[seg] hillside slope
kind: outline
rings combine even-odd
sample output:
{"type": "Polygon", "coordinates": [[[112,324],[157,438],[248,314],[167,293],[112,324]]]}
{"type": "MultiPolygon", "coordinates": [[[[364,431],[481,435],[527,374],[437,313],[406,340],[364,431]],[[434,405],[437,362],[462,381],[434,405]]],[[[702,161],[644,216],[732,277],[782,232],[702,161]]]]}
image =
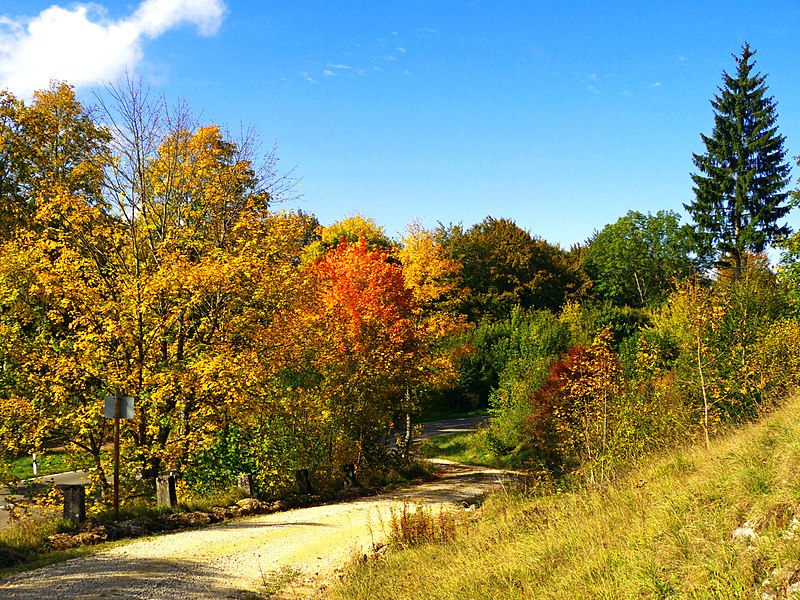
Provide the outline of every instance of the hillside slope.
{"type": "Polygon", "coordinates": [[[760,421],[717,439],[709,451],[699,447],[661,455],[605,488],[527,498],[510,494],[490,500],[485,507],[485,518],[448,544],[419,547],[391,553],[384,560],[366,562],[354,568],[330,596],[340,598],[594,598],[759,598],[763,600],[800,597],[800,398],[796,397],[760,421]]]}

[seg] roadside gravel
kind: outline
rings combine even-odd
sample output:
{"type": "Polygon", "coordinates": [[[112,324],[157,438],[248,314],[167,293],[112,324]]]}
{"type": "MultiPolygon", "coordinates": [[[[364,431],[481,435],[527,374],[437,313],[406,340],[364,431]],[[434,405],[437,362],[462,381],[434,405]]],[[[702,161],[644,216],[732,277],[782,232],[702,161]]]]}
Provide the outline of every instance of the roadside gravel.
{"type": "Polygon", "coordinates": [[[424,502],[431,505],[457,505],[482,495],[506,481],[510,475],[501,471],[442,462],[445,476],[436,481],[391,494],[237,520],[205,528],[142,539],[88,556],[17,575],[0,582],[0,598],[27,600],[50,598],[90,599],[103,598],[153,600],[231,598],[246,598],[248,593],[265,591],[265,582],[275,581],[275,574],[287,569],[296,575],[287,587],[288,597],[304,597],[320,591],[354,555],[365,552],[370,546],[384,538],[384,523],[388,523],[392,512],[406,503],[424,502]]]}

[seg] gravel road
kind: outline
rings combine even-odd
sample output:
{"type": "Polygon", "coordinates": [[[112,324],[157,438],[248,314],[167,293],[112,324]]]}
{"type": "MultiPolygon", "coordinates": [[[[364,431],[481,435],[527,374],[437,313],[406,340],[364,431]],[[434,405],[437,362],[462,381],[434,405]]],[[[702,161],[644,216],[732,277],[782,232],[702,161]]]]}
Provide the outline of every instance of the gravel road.
{"type": "Polygon", "coordinates": [[[363,552],[384,537],[382,522],[387,524],[392,510],[408,503],[424,502],[433,506],[458,504],[484,494],[506,481],[509,475],[497,470],[457,465],[443,461],[444,476],[436,481],[387,495],[242,519],[200,529],[142,539],[92,555],[20,574],[0,582],[0,598],[27,600],[50,598],[90,599],[103,598],[148,600],[242,598],[249,591],[264,591],[264,582],[283,569],[293,569],[298,575],[285,591],[290,598],[315,595],[355,553],[363,552]]]}

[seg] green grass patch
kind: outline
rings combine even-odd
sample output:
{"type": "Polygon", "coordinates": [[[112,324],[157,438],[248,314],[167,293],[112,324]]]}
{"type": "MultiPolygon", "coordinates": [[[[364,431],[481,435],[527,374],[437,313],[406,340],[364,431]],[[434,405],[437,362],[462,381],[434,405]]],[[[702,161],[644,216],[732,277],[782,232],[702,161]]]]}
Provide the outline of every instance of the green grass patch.
{"type": "Polygon", "coordinates": [[[496,467],[501,465],[496,456],[488,449],[484,432],[479,432],[448,434],[423,440],[415,450],[424,458],[440,458],[467,464],[496,467]]]}
{"type": "Polygon", "coordinates": [[[300,575],[300,571],[291,567],[283,566],[279,570],[268,573],[261,572],[262,580],[258,590],[251,592],[247,592],[242,596],[242,600],[264,600],[275,597],[280,594],[288,586],[298,579],[300,575]]]}
{"type": "MultiPolygon", "coordinates": [[[[791,598],[800,576],[800,419],[800,399],[795,399],[761,421],[717,439],[709,450],[699,447],[661,453],[602,487],[578,488],[527,496],[509,491],[486,500],[481,520],[461,527],[452,539],[388,552],[381,560],[360,561],[327,593],[330,598],[413,598],[450,599],[539,598],[543,599],[738,598],[791,598]],[[746,526],[755,536],[736,536],[746,526]]],[[[469,445],[456,439],[451,446],[469,445]]]]}
{"type": "MultiPolygon", "coordinates": [[[[37,454],[38,476],[44,476],[59,473],[84,469],[88,469],[91,465],[89,459],[81,460],[69,455],[65,450],[55,450],[42,454],[37,454]]],[[[16,479],[29,479],[33,477],[33,464],[31,455],[27,455],[8,460],[8,468],[10,475],[16,479]]]]}

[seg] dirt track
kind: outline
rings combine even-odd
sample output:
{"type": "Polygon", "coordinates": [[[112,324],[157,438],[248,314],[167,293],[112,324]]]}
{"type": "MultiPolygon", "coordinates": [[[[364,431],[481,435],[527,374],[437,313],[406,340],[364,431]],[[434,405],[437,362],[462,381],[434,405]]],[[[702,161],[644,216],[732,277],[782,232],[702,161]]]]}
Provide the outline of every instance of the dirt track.
{"type": "Polygon", "coordinates": [[[402,507],[403,502],[437,505],[458,504],[484,494],[507,479],[508,475],[496,470],[447,464],[442,479],[393,494],[249,518],[210,527],[140,540],[86,557],[24,573],[0,582],[0,597],[30,600],[43,598],[183,599],[239,598],[249,591],[264,591],[264,584],[283,568],[293,570],[297,575],[286,591],[289,597],[303,597],[321,589],[355,553],[362,552],[384,537],[382,522],[388,522],[392,508],[402,507]]]}

